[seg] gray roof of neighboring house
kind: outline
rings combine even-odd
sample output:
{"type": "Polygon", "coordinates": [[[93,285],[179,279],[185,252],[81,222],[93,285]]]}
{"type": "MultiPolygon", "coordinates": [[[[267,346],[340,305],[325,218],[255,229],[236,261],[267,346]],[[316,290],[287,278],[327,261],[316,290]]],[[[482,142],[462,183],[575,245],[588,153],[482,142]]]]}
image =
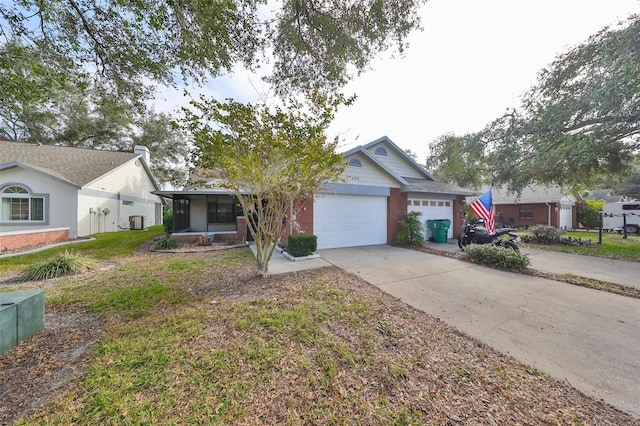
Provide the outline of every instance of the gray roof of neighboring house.
{"type": "MultiPolygon", "coordinates": [[[[81,187],[91,182],[112,170],[140,156],[133,153],[78,148],[50,145],[42,145],[19,142],[11,142],[0,140],[0,170],[17,166],[22,166],[53,177],[71,184],[81,187]]],[[[145,163],[145,168],[149,169],[145,163]]]]}
{"type": "MultiPolygon", "coordinates": [[[[568,189],[556,186],[548,187],[538,186],[526,187],[518,197],[517,193],[510,192],[504,188],[492,188],[492,199],[494,204],[525,204],[548,203],[556,203],[563,199],[569,199],[575,201],[575,199],[568,189]]],[[[488,188],[482,190],[483,194],[488,188]]]]}
{"type": "Polygon", "coordinates": [[[609,202],[617,202],[624,201],[625,197],[622,195],[616,195],[612,189],[601,189],[599,190],[594,190],[589,192],[589,196],[597,200],[603,200],[609,202]]]}
{"type": "Polygon", "coordinates": [[[438,181],[430,181],[425,179],[409,178],[405,178],[409,185],[402,188],[404,192],[420,192],[437,193],[459,195],[469,196],[479,194],[474,191],[464,188],[438,181]]]}

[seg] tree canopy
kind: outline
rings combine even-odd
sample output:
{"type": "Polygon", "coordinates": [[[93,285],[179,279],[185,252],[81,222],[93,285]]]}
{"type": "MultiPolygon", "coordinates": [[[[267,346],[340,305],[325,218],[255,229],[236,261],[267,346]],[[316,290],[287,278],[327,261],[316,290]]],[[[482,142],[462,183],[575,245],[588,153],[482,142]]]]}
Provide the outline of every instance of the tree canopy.
{"type": "Polygon", "coordinates": [[[532,183],[572,186],[593,184],[594,178],[603,173],[622,174],[627,170],[640,146],[640,35],[640,16],[633,16],[624,23],[604,29],[560,56],[539,74],[538,83],[524,95],[522,104],[496,119],[480,132],[461,137],[457,144],[481,149],[481,162],[485,166],[479,169],[465,159],[465,150],[443,149],[437,141],[432,144],[434,158],[430,162],[441,167],[440,173],[459,176],[460,182],[475,182],[463,174],[471,171],[489,184],[506,184],[510,190],[518,191],[532,183]],[[471,170],[465,170],[465,164],[469,164],[471,170]]]}
{"type": "Polygon", "coordinates": [[[151,84],[172,84],[178,80],[199,82],[229,72],[237,63],[254,70],[266,66],[272,72],[265,72],[280,94],[294,89],[313,90],[329,93],[341,88],[353,75],[366,69],[375,54],[393,47],[400,51],[404,50],[406,36],[420,25],[418,9],[427,0],[396,0],[391,2],[375,0],[347,0],[338,2],[325,0],[285,0],[275,3],[264,0],[189,1],[147,0],[121,1],[111,0],[26,0],[0,3],[0,33],[3,49],[11,44],[34,49],[46,56],[51,67],[60,71],[71,69],[92,72],[99,85],[108,88],[114,95],[135,100],[143,98],[151,84]]]}
{"type": "Polygon", "coordinates": [[[203,176],[215,179],[218,186],[229,189],[236,197],[242,208],[250,231],[256,243],[258,272],[263,275],[268,274],[268,264],[275,248],[281,237],[287,212],[292,207],[300,207],[299,203],[312,196],[325,181],[336,181],[343,168],[341,155],[335,152],[339,139],[327,140],[325,131],[333,116],[336,107],[317,102],[318,110],[315,114],[306,112],[300,103],[291,100],[283,107],[270,107],[265,104],[245,104],[230,100],[224,102],[202,99],[191,104],[192,109],[185,109],[185,115],[181,123],[185,131],[193,135],[194,146],[192,163],[203,176]]]}

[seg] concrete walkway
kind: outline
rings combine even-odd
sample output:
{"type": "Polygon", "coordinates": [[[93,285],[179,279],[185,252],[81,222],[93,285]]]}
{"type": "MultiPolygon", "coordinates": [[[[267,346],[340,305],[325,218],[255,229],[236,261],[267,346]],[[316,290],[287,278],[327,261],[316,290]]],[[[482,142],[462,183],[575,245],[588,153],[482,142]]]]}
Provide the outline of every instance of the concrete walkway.
{"type": "MultiPolygon", "coordinates": [[[[640,300],[541,278],[500,271],[441,256],[388,246],[371,246],[354,248],[323,250],[319,252],[325,261],[359,276],[412,306],[435,316],[504,353],[508,354],[553,376],[565,380],[586,394],[605,401],[635,416],[640,418],[640,300]]],[[[563,259],[563,272],[569,272],[575,266],[563,259]]],[[[542,265],[541,256],[534,254],[532,260],[542,265]]],[[[636,263],[628,266],[632,267],[630,275],[637,274],[636,263]]],[[[628,276],[623,271],[618,271],[619,276],[628,276]]]]}

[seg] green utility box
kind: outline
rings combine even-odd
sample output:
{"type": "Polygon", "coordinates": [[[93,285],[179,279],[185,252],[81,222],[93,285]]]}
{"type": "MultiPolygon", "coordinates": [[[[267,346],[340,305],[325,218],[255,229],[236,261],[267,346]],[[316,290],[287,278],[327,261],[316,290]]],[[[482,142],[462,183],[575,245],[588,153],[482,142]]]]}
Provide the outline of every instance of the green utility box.
{"type": "Polygon", "coordinates": [[[4,293],[0,293],[0,355],[5,353],[22,341],[42,330],[45,326],[44,317],[44,293],[41,289],[16,292],[4,293]]]}
{"type": "Polygon", "coordinates": [[[427,220],[427,225],[431,232],[434,242],[439,243],[446,243],[448,239],[447,237],[448,233],[449,227],[450,229],[451,221],[447,219],[441,219],[437,220],[427,220]]]}

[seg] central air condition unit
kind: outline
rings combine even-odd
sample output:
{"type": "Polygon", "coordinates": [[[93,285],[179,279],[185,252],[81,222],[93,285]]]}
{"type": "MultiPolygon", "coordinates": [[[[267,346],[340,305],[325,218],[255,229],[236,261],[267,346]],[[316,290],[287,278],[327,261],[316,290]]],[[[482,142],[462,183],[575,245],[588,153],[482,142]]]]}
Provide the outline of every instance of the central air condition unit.
{"type": "Polygon", "coordinates": [[[144,220],[143,216],[129,216],[130,228],[132,230],[143,230],[144,228],[144,220]]]}

